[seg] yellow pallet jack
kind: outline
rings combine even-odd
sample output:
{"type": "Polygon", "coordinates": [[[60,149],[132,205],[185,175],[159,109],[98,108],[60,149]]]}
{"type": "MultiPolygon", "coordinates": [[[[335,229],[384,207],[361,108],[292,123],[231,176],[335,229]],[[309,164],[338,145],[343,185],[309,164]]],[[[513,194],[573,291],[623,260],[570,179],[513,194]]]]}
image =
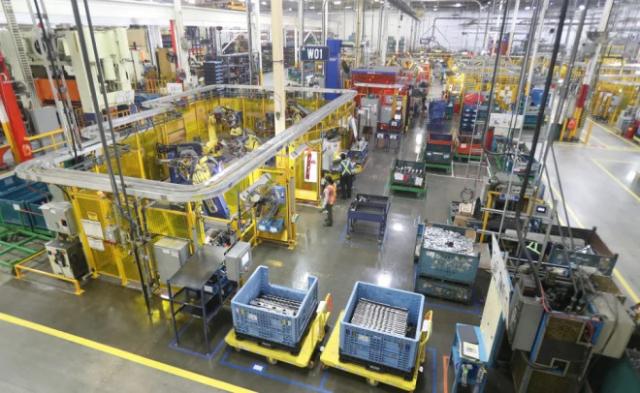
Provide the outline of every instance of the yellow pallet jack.
{"type": "MultiPolygon", "coordinates": [[[[426,358],[426,345],[429,339],[432,328],[432,310],[425,313],[422,333],[418,351],[419,355],[416,360],[416,365],[414,374],[412,380],[406,380],[401,376],[372,370],[364,366],[352,363],[341,362],[339,358],[339,346],[340,322],[337,323],[331,334],[327,343],[322,350],[320,360],[323,368],[331,367],[353,374],[364,377],[369,385],[376,386],[380,383],[395,387],[404,391],[413,392],[416,387],[419,373],[426,358]]],[[[342,321],[344,314],[343,310],[338,317],[338,321],[342,321]]]]}
{"type": "Polygon", "coordinates": [[[276,364],[279,362],[287,363],[300,368],[312,368],[316,365],[313,359],[315,351],[319,344],[324,340],[327,323],[331,313],[333,303],[331,294],[327,294],[326,298],[318,304],[316,315],[302,344],[299,352],[296,356],[289,351],[282,349],[268,348],[263,346],[256,342],[249,340],[239,340],[236,335],[235,330],[232,328],[226,336],[225,343],[239,352],[243,350],[252,353],[264,356],[270,364],[276,364]]]}

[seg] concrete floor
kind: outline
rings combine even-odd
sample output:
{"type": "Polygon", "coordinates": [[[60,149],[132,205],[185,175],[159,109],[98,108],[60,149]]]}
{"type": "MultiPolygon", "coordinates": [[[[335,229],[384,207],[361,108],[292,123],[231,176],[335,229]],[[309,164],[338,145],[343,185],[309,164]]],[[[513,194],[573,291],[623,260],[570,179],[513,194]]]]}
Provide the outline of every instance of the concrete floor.
{"type": "MultiPolygon", "coordinates": [[[[208,360],[169,348],[172,332],[166,307],[159,307],[150,319],[146,315],[139,292],[98,280],[88,281],[84,296],[75,296],[45,284],[17,280],[0,275],[0,312],[12,315],[209,377],[218,379],[261,392],[371,392],[394,391],[382,386],[371,388],[361,379],[336,370],[301,370],[283,365],[270,365],[262,358],[245,353],[237,353],[226,348],[222,339],[231,326],[230,315],[226,310],[214,321],[213,356],[208,360]]],[[[359,280],[408,289],[413,287],[413,267],[412,258],[416,223],[422,219],[443,222],[447,219],[449,201],[458,198],[463,187],[474,187],[475,167],[457,163],[454,173],[459,177],[429,175],[427,199],[391,195],[392,206],[386,239],[382,247],[378,248],[373,234],[356,233],[349,242],[345,239],[347,202],[341,201],[334,210],[335,226],[329,229],[322,227],[322,216],[314,208],[300,207],[299,244],[294,251],[263,244],[254,250],[254,260],[271,268],[274,282],[289,286],[302,286],[308,273],[319,277],[320,295],[332,292],[336,311],[344,307],[354,283],[359,280]]],[[[166,373],[128,360],[5,322],[0,317],[0,392],[107,392],[218,391],[188,379],[166,373]]],[[[556,146],[572,222],[578,218],[583,225],[598,225],[601,235],[612,249],[620,253],[619,270],[634,288],[640,287],[637,265],[633,263],[640,255],[633,240],[640,211],[639,200],[623,188],[623,184],[633,187],[626,175],[633,168],[640,170],[640,148],[629,145],[597,128],[590,146],[556,146]],[[612,173],[611,178],[594,160],[612,173]]],[[[477,282],[473,305],[467,306],[427,299],[427,307],[434,310],[434,328],[422,377],[417,392],[443,393],[443,356],[449,354],[455,322],[478,324],[489,275],[482,271],[477,282]]],[[[415,159],[425,135],[419,127],[407,134],[399,153],[373,151],[364,173],[357,177],[355,192],[389,195],[387,181],[393,158],[415,159]]],[[[487,392],[511,392],[510,382],[499,375],[492,375],[487,392]]],[[[336,312],[330,320],[331,327],[335,325],[336,312]]]]}

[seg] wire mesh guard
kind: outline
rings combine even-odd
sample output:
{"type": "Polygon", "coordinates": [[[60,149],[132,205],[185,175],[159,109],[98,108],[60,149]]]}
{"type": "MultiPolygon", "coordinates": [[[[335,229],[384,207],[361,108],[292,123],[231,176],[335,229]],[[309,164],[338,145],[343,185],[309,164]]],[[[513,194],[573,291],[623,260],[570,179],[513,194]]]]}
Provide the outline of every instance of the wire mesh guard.
{"type": "Polygon", "coordinates": [[[408,332],[408,310],[394,307],[362,298],[359,299],[352,317],[350,323],[360,327],[388,334],[392,334],[402,336],[406,336],[408,332]]]}
{"type": "Polygon", "coordinates": [[[296,316],[302,302],[294,300],[273,295],[266,294],[262,294],[250,301],[250,305],[268,310],[287,316],[296,316]]]}
{"type": "Polygon", "coordinates": [[[462,234],[437,227],[426,227],[423,236],[423,247],[430,249],[472,256],[474,253],[474,241],[466,237],[462,234]]]}

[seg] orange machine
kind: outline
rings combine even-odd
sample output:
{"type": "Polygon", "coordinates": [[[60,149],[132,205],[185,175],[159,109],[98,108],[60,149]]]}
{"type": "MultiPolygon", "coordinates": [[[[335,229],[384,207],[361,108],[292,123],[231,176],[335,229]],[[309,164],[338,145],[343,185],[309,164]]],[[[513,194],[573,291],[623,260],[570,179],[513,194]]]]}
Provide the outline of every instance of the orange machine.
{"type": "MultiPolygon", "coordinates": [[[[48,79],[42,78],[38,78],[34,80],[36,91],[38,96],[42,102],[55,102],[54,95],[51,89],[51,86],[48,79]]],[[[69,92],[69,97],[72,103],[80,103],[80,97],[76,81],[67,79],[66,82],[69,92]]]]}

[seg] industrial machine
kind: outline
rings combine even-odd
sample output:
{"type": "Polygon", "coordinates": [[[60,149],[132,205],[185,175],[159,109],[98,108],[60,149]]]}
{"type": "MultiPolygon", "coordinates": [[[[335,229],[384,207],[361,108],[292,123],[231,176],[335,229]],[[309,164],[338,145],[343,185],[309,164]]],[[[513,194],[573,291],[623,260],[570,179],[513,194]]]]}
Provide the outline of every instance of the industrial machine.
{"type": "Polygon", "coordinates": [[[84,277],[88,273],[88,269],[80,242],[76,239],[72,240],[60,239],[55,239],[45,244],[52,272],[65,277],[77,279],[84,277]]]}
{"type": "MultiPolygon", "coordinates": [[[[131,82],[133,71],[126,28],[119,27],[96,30],[95,34],[98,51],[99,59],[95,59],[90,51],[90,66],[93,70],[94,85],[99,85],[95,70],[100,66],[104,75],[108,104],[110,109],[122,106],[127,108],[134,103],[134,92],[131,82]]],[[[58,62],[64,69],[66,75],[70,76],[66,82],[70,90],[67,94],[72,100],[78,102],[88,120],[93,120],[95,116],[89,88],[89,80],[84,71],[84,64],[79,45],[78,33],[73,29],[63,28],[48,32],[54,45],[53,52],[58,62]]],[[[46,44],[40,34],[40,28],[35,29],[22,36],[25,51],[32,66],[49,67],[46,50],[46,44]]],[[[53,96],[48,79],[35,77],[34,81],[39,98],[43,101],[53,101],[53,96]]],[[[0,37],[1,42],[7,42],[10,33],[6,32],[0,37]]],[[[101,111],[106,109],[102,100],[98,100],[101,111]]],[[[17,61],[18,55],[10,57],[13,61],[17,61]]],[[[8,49],[14,45],[6,45],[8,49]]],[[[11,65],[18,67],[17,63],[11,65]]],[[[84,33],[88,35],[88,30],[84,33]]]]}
{"type": "Polygon", "coordinates": [[[154,243],[154,257],[158,278],[161,283],[164,283],[175,274],[186,261],[190,255],[189,244],[189,240],[167,237],[162,237],[154,243]]]}
{"type": "MultiPolygon", "coordinates": [[[[76,237],[93,278],[107,277],[125,286],[132,285],[141,289],[149,305],[156,293],[168,294],[170,286],[176,312],[202,315],[201,301],[215,292],[215,302],[205,306],[208,319],[213,318],[213,311],[231,295],[242,281],[250,261],[237,244],[254,245],[263,240],[294,247],[296,243],[296,179],[304,177],[296,151],[307,152],[326,129],[335,129],[339,140],[345,139],[349,115],[353,112],[353,93],[349,91],[329,91],[322,89],[303,89],[301,108],[313,108],[316,116],[306,115],[292,128],[260,144],[246,147],[246,137],[256,125],[275,118],[271,91],[244,87],[220,89],[214,85],[174,95],[145,101],[139,113],[115,119],[117,144],[104,149],[99,136],[99,125],[83,128],[82,148],[76,158],[72,152],[62,151],[33,159],[16,170],[20,178],[31,179],[35,168],[49,168],[36,177],[62,189],[58,199],[67,199],[69,210],[64,219],[50,218],[51,230],[73,232],[70,216],[76,226],[76,237]],[[125,176],[126,187],[114,190],[108,171],[125,176]],[[180,281],[192,273],[199,264],[203,264],[202,275],[191,281],[180,281]],[[324,100],[324,93],[337,93],[337,98],[328,102],[324,100]],[[190,284],[192,289],[180,292],[183,284],[190,284]],[[58,175],[46,174],[50,170],[59,171],[58,175]],[[51,161],[61,164],[52,168],[51,161]]],[[[202,345],[190,347],[192,339],[178,340],[175,345],[202,349],[202,345]]],[[[299,98],[297,88],[286,95],[299,98]]]]}
{"type": "Polygon", "coordinates": [[[568,266],[560,267],[556,264],[542,263],[533,268],[528,264],[513,260],[508,265],[515,284],[506,326],[508,339],[512,350],[512,372],[517,392],[522,393],[549,392],[578,392],[582,382],[586,377],[590,364],[595,361],[595,356],[618,358],[622,357],[636,325],[625,309],[619,297],[619,291],[609,276],[603,274],[595,268],[580,264],[577,260],[568,266]],[[544,296],[539,296],[539,287],[543,288],[544,296]]]}
{"type": "Polygon", "coordinates": [[[53,273],[59,275],[72,279],[79,279],[85,276],[89,271],[84,254],[81,243],[78,237],[78,229],[70,202],[49,202],[40,207],[48,229],[56,234],[56,238],[50,241],[45,244],[50,266],[53,273]]]}
{"type": "MultiPolygon", "coordinates": [[[[201,184],[216,174],[222,171],[222,163],[211,157],[204,154],[204,147],[199,143],[193,142],[191,143],[183,143],[170,145],[158,144],[156,148],[158,155],[166,157],[159,160],[162,164],[167,164],[169,168],[170,182],[177,184],[201,184]]],[[[207,214],[212,217],[225,218],[229,218],[229,209],[223,197],[216,197],[203,202],[203,206],[207,214]]]]}

